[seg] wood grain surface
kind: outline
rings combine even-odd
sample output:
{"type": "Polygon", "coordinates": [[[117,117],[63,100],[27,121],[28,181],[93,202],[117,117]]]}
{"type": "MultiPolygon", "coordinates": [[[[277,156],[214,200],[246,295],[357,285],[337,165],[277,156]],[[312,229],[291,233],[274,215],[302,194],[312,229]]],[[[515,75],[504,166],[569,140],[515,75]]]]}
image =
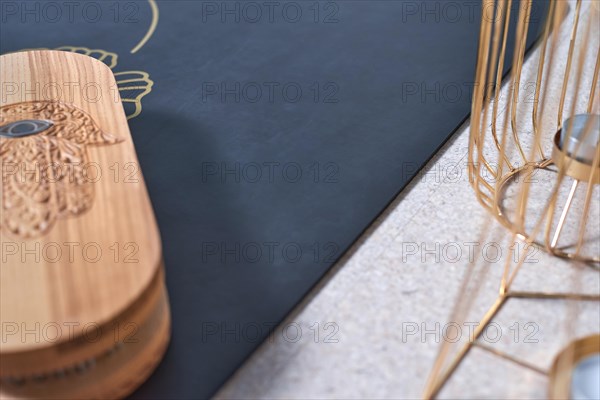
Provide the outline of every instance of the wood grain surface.
{"type": "MultiPolygon", "coordinates": [[[[17,138],[0,137],[0,154],[2,158],[0,237],[2,264],[0,271],[0,317],[2,325],[2,339],[0,343],[0,378],[36,376],[46,379],[54,371],[68,371],[72,366],[95,360],[117,345],[143,353],[149,329],[157,334],[146,355],[130,355],[125,359],[149,367],[142,380],[150,373],[162,356],[169,336],[169,311],[164,286],[160,238],[113,74],[102,62],[83,55],[56,51],[31,51],[3,55],[0,59],[1,96],[0,109],[0,126],[22,119],[50,120],[54,124],[52,128],[32,136],[17,138]]],[[[103,395],[98,389],[116,388],[99,379],[85,378],[79,386],[97,386],[90,394],[103,395]]],[[[130,370],[137,376],[125,379],[122,371],[119,383],[140,379],[140,371],[130,370]]],[[[55,386],[56,396],[70,386],[68,380],[55,386]]],[[[103,373],[105,378],[126,364],[122,358],[119,365],[103,373]]],[[[130,386],[109,396],[121,396],[138,386],[130,386]]],[[[77,396],[88,393],[79,387],[77,396]]],[[[0,393],[6,395],[4,384],[0,393]]]]}

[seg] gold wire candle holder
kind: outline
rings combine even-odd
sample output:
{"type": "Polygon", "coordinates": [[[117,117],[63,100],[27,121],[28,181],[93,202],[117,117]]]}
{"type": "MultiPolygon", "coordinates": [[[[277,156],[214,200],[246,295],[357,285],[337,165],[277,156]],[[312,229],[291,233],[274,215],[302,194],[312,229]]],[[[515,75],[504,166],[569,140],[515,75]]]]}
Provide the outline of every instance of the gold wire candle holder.
{"type": "Polygon", "coordinates": [[[469,175],[478,199],[501,223],[525,241],[535,243],[554,255],[586,262],[600,262],[600,247],[595,232],[599,222],[598,201],[600,178],[600,117],[597,86],[600,66],[597,37],[592,36],[592,28],[599,25],[598,10],[592,6],[581,12],[582,2],[578,0],[572,13],[573,22],[567,59],[557,54],[557,34],[568,10],[568,1],[550,1],[546,23],[540,39],[538,66],[535,76],[524,76],[522,70],[532,1],[520,1],[518,11],[515,52],[512,60],[506,59],[506,48],[512,1],[484,0],[484,10],[491,6],[497,10],[496,18],[482,18],[475,90],[472,105],[471,133],[469,147],[469,175]],[[507,87],[501,87],[502,71],[509,61],[512,67],[507,87]],[[499,110],[500,96],[507,96],[505,108],[499,110]]]}
{"type": "MultiPolygon", "coordinates": [[[[450,315],[452,323],[461,325],[477,311],[475,303],[486,292],[488,279],[497,280],[498,291],[469,338],[456,342],[443,341],[429,376],[423,396],[428,399],[437,397],[471,350],[477,348],[547,377],[549,381],[548,397],[553,399],[572,398],[572,374],[577,363],[591,354],[600,355],[600,334],[596,333],[566,345],[549,370],[486,345],[481,339],[483,333],[509,302],[521,300],[566,303],[571,321],[577,317],[584,302],[600,302],[596,287],[591,293],[581,289],[582,275],[586,271],[598,278],[600,258],[600,112],[598,83],[600,70],[600,1],[554,0],[549,1],[544,27],[530,61],[534,68],[524,68],[526,45],[533,4],[531,0],[481,0],[484,12],[481,22],[469,141],[469,179],[478,200],[502,226],[501,236],[510,237],[509,246],[516,241],[548,251],[550,260],[566,259],[572,281],[551,292],[535,284],[532,290],[515,289],[514,283],[529,252],[513,253],[504,258],[504,269],[496,271],[481,256],[469,264],[450,315]],[[515,32],[513,56],[506,54],[510,28],[515,32]],[[561,29],[569,29],[569,41],[561,40],[561,29]],[[508,65],[512,68],[504,79],[503,72],[508,65]],[[484,10],[495,10],[492,17],[484,10]]],[[[497,237],[487,221],[480,234],[480,240],[497,237]]],[[[571,339],[574,335],[574,323],[566,323],[565,329],[571,339]]]]}

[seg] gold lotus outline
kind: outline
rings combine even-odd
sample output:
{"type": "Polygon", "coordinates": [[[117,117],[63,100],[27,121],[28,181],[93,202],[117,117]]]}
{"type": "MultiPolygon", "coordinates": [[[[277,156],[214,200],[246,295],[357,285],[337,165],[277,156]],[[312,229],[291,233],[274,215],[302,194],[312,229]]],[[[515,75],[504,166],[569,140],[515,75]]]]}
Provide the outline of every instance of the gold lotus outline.
{"type": "MultiPolygon", "coordinates": [[[[126,91],[139,90],[141,92],[134,97],[121,96],[121,102],[134,105],[134,111],[128,114],[127,109],[125,110],[128,120],[135,118],[140,115],[143,110],[142,103],[142,99],[152,91],[155,82],[150,77],[149,73],[139,70],[115,72],[114,71],[118,64],[118,54],[101,49],[91,49],[86,47],[72,46],[61,46],[51,50],[53,50],[71,52],[92,57],[104,63],[112,70],[115,77],[118,89],[121,94],[126,91]]],[[[32,50],[50,50],[49,48],[33,48],[21,50],[23,51],[32,50]]]]}

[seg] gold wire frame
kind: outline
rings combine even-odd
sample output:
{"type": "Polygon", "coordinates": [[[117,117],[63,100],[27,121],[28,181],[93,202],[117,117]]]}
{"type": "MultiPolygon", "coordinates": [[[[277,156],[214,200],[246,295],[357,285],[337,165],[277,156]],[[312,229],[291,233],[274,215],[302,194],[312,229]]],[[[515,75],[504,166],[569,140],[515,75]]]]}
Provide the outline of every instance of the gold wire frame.
{"type": "MultiPolygon", "coordinates": [[[[511,299],[536,299],[550,302],[564,300],[573,305],[572,314],[576,315],[578,302],[587,301],[600,302],[600,295],[578,293],[581,268],[590,268],[597,274],[600,255],[583,251],[586,240],[599,245],[600,239],[589,235],[588,222],[591,206],[600,204],[593,196],[600,183],[600,151],[597,146],[592,165],[584,164],[560,150],[555,142],[555,134],[561,130],[566,119],[579,113],[598,114],[598,79],[600,68],[600,48],[591,36],[593,26],[598,24],[600,8],[588,3],[584,13],[581,0],[574,2],[551,0],[538,45],[537,73],[533,81],[532,103],[523,102],[520,89],[524,84],[523,66],[532,0],[482,0],[483,10],[496,9],[494,18],[482,16],[469,141],[469,177],[479,202],[509,231],[512,244],[518,240],[530,246],[545,248],[551,255],[565,258],[572,261],[573,293],[513,290],[513,284],[527,256],[527,252],[506,257],[496,299],[483,316],[473,334],[466,342],[458,343],[443,342],[429,376],[423,396],[428,399],[437,397],[471,349],[476,347],[547,376],[552,380],[549,396],[559,393],[552,388],[570,381],[571,366],[581,350],[575,343],[561,353],[561,361],[549,372],[482,344],[479,339],[492,320],[511,299]],[[562,69],[557,50],[560,24],[571,19],[572,23],[568,53],[562,69]],[[506,60],[506,48],[511,20],[511,11],[516,11],[515,51],[512,60],[506,60]],[[547,171],[552,178],[544,183],[546,192],[539,196],[540,186],[530,179],[516,180],[517,177],[532,176],[537,171],[547,171]],[[568,218],[578,187],[585,187],[580,218],[568,218]],[[575,235],[575,243],[569,250],[558,245],[565,226],[575,235]],[[515,194],[510,216],[506,208],[507,190],[511,184],[515,194]],[[506,62],[512,62],[507,84],[502,88],[502,77],[506,62]],[[592,72],[591,85],[584,88],[582,77],[585,72],[592,72]],[[529,205],[534,201],[543,204],[534,213],[529,205]],[[501,108],[500,93],[506,93],[506,107],[501,108]],[[566,202],[558,204],[566,195],[566,202]]],[[[451,321],[461,325],[470,313],[492,266],[480,258],[469,265],[450,316],[451,321]]],[[[480,241],[493,235],[486,223],[480,234],[480,241]]],[[[585,124],[583,138],[591,133],[592,126],[585,124]]],[[[572,133],[571,125],[565,134],[568,139],[572,133]]],[[[597,335],[585,342],[598,341],[597,335]]]]}
{"type": "MultiPolygon", "coordinates": [[[[551,1],[545,26],[540,38],[537,74],[532,82],[525,81],[522,72],[532,1],[518,1],[515,50],[508,88],[507,107],[499,111],[502,73],[505,66],[506,46],[512,5],[512,0],[483,0],[484,9],[497,9],[502,18],[482,18],[475,90],[472,107],[471,133],[469,147],[469,176],[479,201],[505,226],[523,240],[535,243],[553,255],[585,262],[600,262],[598,248],[585,253],[584,246],[589,242],[588,221],[595,188],[600,182],[600,151],[597,147],[593,165],[585,164],[561,151],[553,139],[567,118],[581,113],[598,114],[599,107],[597,86],[600,67],[600,52],[590,37],[593,24],[597,24],[598,11],[590,6],[586,13],[581,13],[582,0],[578,0],[572,13],[573,25],[568,53],[563,72],[559,70],[556,49],[559,28],[568,11],[568,1],[551,1]],[[538,176],[541,169],[555,174],[553,188],[545,199],[536,199],[544,204],[535,212],[531,211],[530,202],[538,192],[531,177],[538,176]],[[569,213],[579,187],[586,187],[581,214],[577,222],[569,213]],[[573,234],[571,247],[559,246],[566,224],[573,234]],[[581,77],[586,68],[593,68],[593,77],[590,86],[584,87],[581,77]],[[513,185],[516,197],[508,211],[506,205],[508,185],[513,185]],[[570,182],[570,191],[564,204],[559,204],[561,189],[570,182]],[[530,102],[523,95],[523,90],[529,91],[530,102]],[[596,63],[585,63],[592,56],[596,63]],[[541,118],[554,113],[556,118],[541,118]],[[559,101],[555,100],[558,89],[559,101]],[[569,98],[571,105],[566,107],[569,98]]],[[[595,125],[587,123],[583,137],[590,135],[595,125]]],[[[572,136],[572,124],[566,130],[566,141],[572,136]]]]}

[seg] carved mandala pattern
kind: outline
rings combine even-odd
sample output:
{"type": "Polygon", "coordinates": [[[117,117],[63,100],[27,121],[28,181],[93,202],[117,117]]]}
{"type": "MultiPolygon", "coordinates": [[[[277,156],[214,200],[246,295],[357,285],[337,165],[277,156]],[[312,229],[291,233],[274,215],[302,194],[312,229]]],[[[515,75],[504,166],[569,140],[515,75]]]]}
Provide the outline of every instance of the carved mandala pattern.
{"type": "Polygon", "coordinates": [[[86,147],[108,145],[119,143],[119,139],[102,131],[88,114],[73,106],[58,102],[45,101],[21,103],[0,107],[0,126],[27,119],[52,121],[53,126],[36,135],[18,138],[8,138],[0,137],[0,156],[2,164],[0,229],[22,239],[36,238],[47,233],[58,219],[78,216],[91,208],[94,197],[94,181],[87,176],[88,158],[86,147]]]}

